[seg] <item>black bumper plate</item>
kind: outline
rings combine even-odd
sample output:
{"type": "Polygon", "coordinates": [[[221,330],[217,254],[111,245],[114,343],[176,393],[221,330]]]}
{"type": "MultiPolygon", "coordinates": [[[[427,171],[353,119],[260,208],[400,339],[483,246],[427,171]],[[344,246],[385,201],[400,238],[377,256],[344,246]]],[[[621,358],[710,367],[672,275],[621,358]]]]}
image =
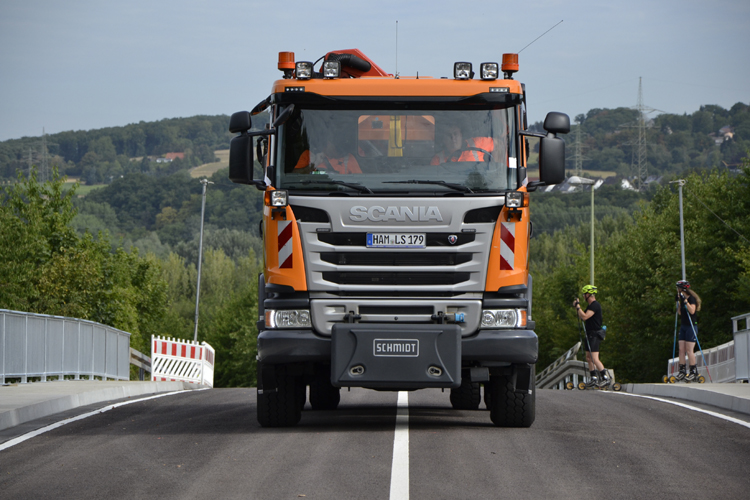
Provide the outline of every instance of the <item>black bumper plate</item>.
{"type": "Polygon", "coordinates": [[[459,387],[461,382],[461,339],[459,326],[453,325],[334,324],[332,331],[332,346],[331,383],[338,387],[346,386],[391,389],[414,389],[432,387],[459,387]]]}

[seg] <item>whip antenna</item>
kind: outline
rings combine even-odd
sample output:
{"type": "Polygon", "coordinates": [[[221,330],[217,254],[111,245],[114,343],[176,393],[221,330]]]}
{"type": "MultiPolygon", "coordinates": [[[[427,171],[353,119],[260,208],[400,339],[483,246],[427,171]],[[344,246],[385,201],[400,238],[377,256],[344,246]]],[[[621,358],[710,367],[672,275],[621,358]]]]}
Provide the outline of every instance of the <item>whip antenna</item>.
{"type": "Polygon", "coordinates": [[[526,48],[535,42],[547,33],[563,22],[563,20],[562,20],[556,24],[543,33],[538,37],[528,44],[525,47],[518,51],[518,53],[522,52],[526,48]]]}

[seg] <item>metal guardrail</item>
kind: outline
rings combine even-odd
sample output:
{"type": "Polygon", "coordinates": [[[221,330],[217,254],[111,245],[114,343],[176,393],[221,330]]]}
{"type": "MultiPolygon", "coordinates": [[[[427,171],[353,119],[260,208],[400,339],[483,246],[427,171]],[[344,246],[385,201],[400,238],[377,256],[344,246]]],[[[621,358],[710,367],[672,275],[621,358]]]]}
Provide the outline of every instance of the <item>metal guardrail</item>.
{"type": "Polygon", "coordinates": [[[145,380],[145,372],[152,373],[152,363],[151,358],[140,352],[130,347],[130,364],[135,366],[139,368],[139,380],[145,380]]]}
{"type": "Polygon", "coordinates": [[[62,379],[68,375],[79,381],[80,377],[122,380],[129,380],[130,360],[130,333],[88,320],[15,311],[0,309],[0,382],[4,384],[7,379],[20,379],[23,384],[30,378],[38,378],[44,382],[50,377],[62,379]]]}
{"type": "MultiPolygon", "coordinates": [[[[695,352],[697,370],[699,375],[704,375],[706,382],[721,383],[733,383],[736,381],[735,344],[734,340],[729,342],[709,349],[703,349],[703,356],[699,350],[695,352]],[[704,363],[704,355],[705,357],[705,366],[704,363]]],[[[667,371],[668,376],[677,375],[679,370],[678,363],[678,358],[672,358],[668,360],[667,371]]]]}
{"type": "Polygon", "coordinates": [[[580,349],[582,343],[578,342],[570,349],[536,376],[536,389],[549,388],[565,389],[566,382],[572,381],[575,387],[578,383],[578,376],[585,376],[586,372],[586,366],[584,362],[576,360],[576,356],[580,349]]]}

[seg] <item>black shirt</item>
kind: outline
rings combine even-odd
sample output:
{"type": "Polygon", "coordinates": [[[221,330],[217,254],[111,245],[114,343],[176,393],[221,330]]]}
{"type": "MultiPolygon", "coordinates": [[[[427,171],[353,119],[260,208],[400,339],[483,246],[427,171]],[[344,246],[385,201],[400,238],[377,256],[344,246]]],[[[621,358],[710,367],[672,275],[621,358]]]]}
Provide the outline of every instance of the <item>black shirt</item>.
{"type": "MultiPolygon", "coordinates": [[[[696,314],[692,314],[688,316],[688,312],[686,307],[687,303],[696,306],[698,301],[690,294],[686,299],[680,301],[681,325],[686,326],[691,326],[691,320],[694,325],[696,322],[696,314]]],[[[696,310],[697,313],[697,307],[696,310]]]]}
{"type": "Polygon", "coordinates": [[[586,312],[591,311],[595,312],[589,319],[585,320],[585,327],[587,334],[593,334],[602,329],[602,311],[600,303],[596,300],[588,305],[586,312]]]}

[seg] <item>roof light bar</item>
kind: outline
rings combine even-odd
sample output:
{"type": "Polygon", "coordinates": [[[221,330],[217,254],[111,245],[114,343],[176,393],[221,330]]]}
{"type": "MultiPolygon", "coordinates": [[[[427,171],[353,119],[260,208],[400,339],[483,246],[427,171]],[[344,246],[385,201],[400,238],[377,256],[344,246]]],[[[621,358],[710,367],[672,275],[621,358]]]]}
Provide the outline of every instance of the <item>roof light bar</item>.
{"type": "Polygon", "coordinates": [[[472,64],[469,62],[455,62],[454,65],[454,78],[458,80],[467,80],[472,79],[474,74],[472,70],[472,64]]]}

